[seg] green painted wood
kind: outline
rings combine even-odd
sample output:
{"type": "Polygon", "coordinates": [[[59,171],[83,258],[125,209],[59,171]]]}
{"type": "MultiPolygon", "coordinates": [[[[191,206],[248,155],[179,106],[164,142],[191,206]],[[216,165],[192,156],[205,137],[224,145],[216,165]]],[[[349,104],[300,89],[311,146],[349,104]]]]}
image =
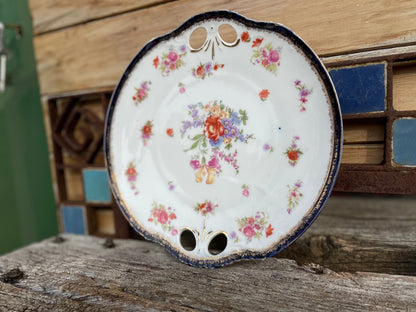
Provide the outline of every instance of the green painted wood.
{"type": "Polygon", "coordinates": [[[32,44],[32,28],[28,5],[26,0],[0,0],[0,21],[6,24],[20,24],[23,28],[23,36],[18,40],[12,30],[6,30],[5,37],[5,46],[11,52],[11,56],[7,63],[7,79],[6,92],[0,95],[0,254],[7,252],[31,242],[39,240],[57,233],[56,208],[54,201],[44,128],[43,124],[39,90],[32,44]]]}

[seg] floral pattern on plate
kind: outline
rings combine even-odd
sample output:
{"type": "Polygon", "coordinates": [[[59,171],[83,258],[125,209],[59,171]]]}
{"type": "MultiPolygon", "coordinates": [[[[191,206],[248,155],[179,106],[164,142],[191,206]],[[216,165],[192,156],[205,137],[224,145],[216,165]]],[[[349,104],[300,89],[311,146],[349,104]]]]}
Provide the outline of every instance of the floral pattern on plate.
{"type": "Polygon", "coordinates": [[[219,69],[224,67],[224,64],[213,63],[209,61],[204,64],[200,63],[197,67],[193,68],[192,69],[192,75],[197,78],[202,79],[204,79],[213,75],[213,72],[219,70],[219,69]]]}
{"type": "Polygon", "coordinates": [[[137,105],[143,101],[145,99],[146,99],[150,90],[151,81],[145,81],[141,83],[140,88],[136,88],[136,91],[132,98],[135,104],[137,105]]]}
{"type": "MultiPolygon", "coordinates": [[[[236,220],[239,226],[238,232],[248,241],[246,242],[251,242],[253,238],[259,239],[265,235],[267,238],[273,234],[274,229],[268,221],[268,217],[267,213],[263,212],[257,212],[254,216],[246,217],[241,218],[236,220]]],[[[229,235],[237,242],[240,236],[234,232],[229,235]],[[236,235],[232,234],[235,233],[236,235]]]]}
{"type": "Polygon", "coordinates": [[[233,146],[243,143],[247,143],[254,138],[254,134],[244,134],[244,127],[248,120],[248,116],[247,112],[243,110],[235,111],[231,108],[223,104],[222,101],[213,101],[204,105],[200,103],[188,106],[188,115],[192,118],[181,122],[182,126],[180,130],[183,139],[190,141],[190,146],[185,152],[194,151],[190,164],[195,173],[195,181],[199,183],[206,179],[206,183],[210,184],[214,183],[215,179],[222,171],[221,162],[225,162],[234,168],[235,174],[239,174],[239,167],[237,163],[238,150],[236,148],[231,152],[233,146]],[[188,136],[184,135],[189,132],[188,136]]]}
{"type": "Polygon", "coordinates": [[[252,42],[253,54],[251,58],[251,63],[254,65],[260,64],[268,71],[276,75],[277,70],[280,65],[280,59],[281,47],[273,47],[272,43],[264,44],[262,37],[257,37],[253,42],[248,32],[243,32],[240,37],[242,41],[247,43],[252,41],[252,42]]]}
{"type": "Polygon", "coordinates": [[[142,134],[141,137],[143,141],[143,145],[146,146],[148,142],[148,141],[153,134],[152,129],[153,129],[153,125],[152,121],[148,120],[145,124],[141,129],[142,134]]]}
{"type": "Polygon", "coordinates": [[[294,186],[287,185],[287,186],[289,189],[287,196],[288,200],[288,206],[287,211],[289,215],[295,207],[299,204],[299,202],[300,198],[304,195],[300,192],[300,188],[302,187],[302,182],[299,180],[292,185],[294,186]]]}
{"type": "Polygon", "coordinates": [[[214,215],[215,213],[214,209],[218,207],[218,204],[214,204],[210,201],[205,201],[201,203],[196,203],[196,205],[194,207],[194,211],[201,214],[203,216],[205,216],[209,214],[214,215]]]}
{"type": "Polygon", "coordinates": [[[269,95],[270,95],[270,91],[269,93],[268,89],[264,89],[259,92],[259,96],[262,101],[266,101],[267,100],[269,95]]]}
{"type": "Polygon", "coordinates": [[[302,112],[306,111],[305,105],[308,101],[307,97],[312,93],[312,89],[307,89],[307,87],[299,80],[295,80],[294,84],[297,90],[298,89],[299,90],[299,94],[300,98],[299,99],[299,103],[300,111],[302,112]]]}
{"type": "Polygon", "coordinates": [[[296,165],[299,159],[300,155],[304,154],[303,153],[299,147],[298,148],[297,141],[299,140],[299,136],[294,136],[291,144],[286,150],[284,154],[288,157],[288,163],[293,167],[296,165]]]}
{"type": "Polygon", "coordinates": [[[139,190],[137,189],[136,184],[138,174],[136,170],[135,164],[132,162],[130,162],[125,173],[126,176],[131,188],[134,192],[134,195],[138,195],[139,194],[139,190]]]}
{"type": "Polygon", "coordinates": [[[150,212],[151,216],[148,219],[148,221],[160,226],[164,232],[170,232],[171,235],[177,235],[178,233],[177,229],[173,226],[174,221],[177,217],[176,218],[175,210],[170,207],[167,208],[163,205],[155,203],[153,203],[152,209],[150,212]]]}
{"type": "Polygon", "coordinates": [[[243,186],[242,184],[242,195],[246,197],[249,197],[250,194],[249,189],[249,185],[248,187],[245,183],[243,186]]]}
{"type": "Polygon", "coordinates": [[[163,76],[169,76],[170,73],[178,69],[184,65],[183,57],[186,55],[186,45],[181,45],[178,51],[172,48],[167,52],[163,53],[161,57],[157,56],[153,60],[153,65],[156,69],[160,70],[163,76]]]}

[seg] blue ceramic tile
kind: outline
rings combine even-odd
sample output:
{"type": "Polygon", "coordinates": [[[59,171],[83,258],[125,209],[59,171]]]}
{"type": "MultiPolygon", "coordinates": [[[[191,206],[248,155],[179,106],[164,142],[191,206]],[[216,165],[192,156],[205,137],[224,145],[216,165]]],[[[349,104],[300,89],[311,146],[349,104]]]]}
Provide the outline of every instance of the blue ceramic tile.
{"type": "Polygon", "coordinates": [[[395,120],[393,126],[393,158],[395,163],[402,165],[416,165],[416,118],[404,118],[395,120]]]}
{"type": "Polygon", "coordinates": [[[343,114],[360,113],[379,111],[385,111],[385,105],[386,90],[385,81],[385,64],[382,63],[337,69],[330,70],[330,75],[332,79],[340,101],[341,110],[343,114]]]}
{"type": "Polygon", "coordinates": [[[109,203],[111,200],[110,191],[109,187],[107,174],[106,170],[102,169],[83,169],[84,192],[86,201],[90,202],[109,203]]]}
{"type": "Polygon", "coordinates": [[[61,206],[61,214],[64,230],[66,233],[81,234],[86,234],[86,228],[84,214],[84,206],[61,206]]]}

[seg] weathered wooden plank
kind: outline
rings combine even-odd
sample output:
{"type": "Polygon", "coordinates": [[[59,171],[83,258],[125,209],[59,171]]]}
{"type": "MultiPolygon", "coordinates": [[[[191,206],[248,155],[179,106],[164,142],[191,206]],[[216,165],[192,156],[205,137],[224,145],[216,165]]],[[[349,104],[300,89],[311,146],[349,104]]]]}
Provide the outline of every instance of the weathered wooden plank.
{"type": "Polygon", "coordinates": [[[34,35],[72,26],[77,24],[84,23],[94,20],[110,16],[161,4],[170,1],[168,0],[117,0],[106,0],[102,1],[90,0],[74,0],[70,1],[64,0],[29,0],[30,9],[32,17],[33,29],[34,35]]]}
{"type": "Polygon", "coordinates": [[[25,275],[12,285],[0,282],[0,308],[22,311],[32,305],[38,310],[46,310],[52,308],[58,311],[80,310],[91,311],[198,311],[274,311],[278,310],[293,311],[332,311],[336,310],[361,311],[369,310],[382,311],[404,310],[415,303],[416,277],[366,273],[337,273],[316,265],[300,266],[291,260],[271,258],[264,261],[246,261],[220,269],[212,270],[193,268],[179,263],[160,246],[143,241],[115,240],[115,248],[111,249],[104,248],[102,239],[84,236],[66,236],[63,243],[58,244],[48,240],[17,251],[0,258],[0,273],[4,273],[17,266],[25,275]]]}
{"type": "Polygon", "coordinates": [[[395,197],[343,196],[332,196],[320,216],[307,232],[291,246],[278,255],[279,258],[288,258],[296,260],[299,265],[312,262],[322,265],[336,271],[353,272],[358,271],[377,272],[393,274],[416,275],[416,230],[414,226],[416,222],[416,199],[409,197],[399,198],[395,197]]]}
{"type": "Polygon", "coordinates": [[[416,8],[414,1],[384,2],[373,0],[362,3],[353,0],[338,2],[324,0],[318,5],[307,0],[293,2],[268,0],[254,3],[249,0],[239,0],[227,1],[223,0],[199,1],[182,0],[89,23],[35,37],[34,43],[42,94],[52,94],[101,87],[115,86],[129,61],[148,40],[171,30],[192,15],[209,10],[230,9],[257,20],[268,20],[283,23],[300,35],[316,51],[322,56],[411,44],[416,42],[416,8]]]}
{"type": "Polygon", "coordinates": [[[341,163],[344,164],[380,164],[383,162],[384,154],[384,144],[347,144],[343,146],[343,151],[341,163]]]}
{"type": "Polygon", "coordinates": [[[384,142],[384,132],[385,124],[383,120],[376,120],[372,119],[368,120],[357,120],[351,119],[349,120],[344,120],[343,124],[344,136],[344,144],[359,143],[377,143],[384,142]]]}
{"type": "Polygon", "coordinates": [[[415,86],[416,76],[416,63],[403,65],[393,67],[393,106],[395,110],[401,111],[412,110],[416,110],[416,90],[415,86]]]}

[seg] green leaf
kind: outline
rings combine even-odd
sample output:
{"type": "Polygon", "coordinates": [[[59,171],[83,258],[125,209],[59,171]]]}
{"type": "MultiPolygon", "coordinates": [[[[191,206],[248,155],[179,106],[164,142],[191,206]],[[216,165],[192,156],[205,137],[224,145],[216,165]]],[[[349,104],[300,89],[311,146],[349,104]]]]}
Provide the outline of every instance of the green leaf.
{"type": "Polygon", "coordinates": [[[225,149],[230,150],[232,146],[231,144],[227,144],[225,147],[225,149]]]}
{"type": "Polygon", "coordinates": [[[205,135],[203,134],[197,134],[199,135],[195,135],[191,140],[196,141],[194,140],[199,140],[205,135]]]}
{"type": "Polygon", "coordinates": [[[192,146],[191,146],[189,150],[195,149],[197,147],[199,143],[199,141],[195,141],[197,142],[194,142],[192,146]]]}
{"type": "Polygon", "coordinates": [[[222,111],[225,107],[225,105],[223,104],[222,105],[221,103],[220,108],[222,111]]]}

